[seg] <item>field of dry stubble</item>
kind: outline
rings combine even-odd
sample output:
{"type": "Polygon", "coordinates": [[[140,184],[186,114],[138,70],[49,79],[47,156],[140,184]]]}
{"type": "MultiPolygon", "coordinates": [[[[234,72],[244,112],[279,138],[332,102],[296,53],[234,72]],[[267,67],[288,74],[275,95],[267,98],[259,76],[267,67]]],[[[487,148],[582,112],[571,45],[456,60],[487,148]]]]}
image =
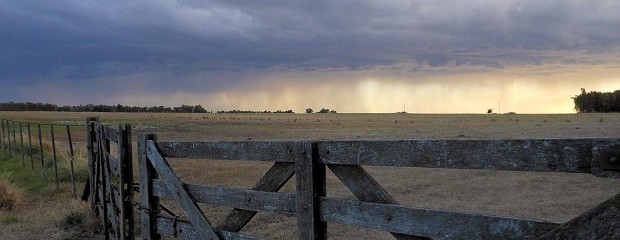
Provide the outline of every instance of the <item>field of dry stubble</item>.
{"type": "MultiPolygon", "coordinates": [[[[491,139],[620,137],[620,114],[506,115],[494,115],[378,114],[161,114],[139,113],[50,113],[15,112],[0,114],[4,118],[37,122],[73,122],[82,123],[87,116],[99,116],[105,123],[131,123],[134,135],[140,132],[156,133],[161,140],[273,140],[328,139],[364,140],[377,139],[491,139]]],[[[620,180],[600,178],[585,174],[513,172],[505,171],[376,167],[365,167],[378,182],[403,205],[427,208],[472,212],[539,220],[566,221],[620,192],[620,180]]],[[[266,163],[170,159],[171,164],[179,176],[187,182],[251,188],[271,164],[266,163]]],[[[262,237],[282,239],[290,239],[295,237],[295,218],[261,213],[256,216],[242,232],[262,237]]],[[[328,224],[329,237],[340,239],[377,239],[390,238],[389,234],[332,224],[328,224]]],[[[333,174],[328,173],[328,196],[355,199],[333,174]]],[[[230,210],[222,207],[204,206],[206,216],[217,225],[230,210]]],[[[294,177],[281,191],[294,192],[294,177]]],[[[176,211],[181,212],[172,202],[164,202],[176,211]]],[[[78,133],[77,141],[84,141],[83,134],[78,133]]]]}

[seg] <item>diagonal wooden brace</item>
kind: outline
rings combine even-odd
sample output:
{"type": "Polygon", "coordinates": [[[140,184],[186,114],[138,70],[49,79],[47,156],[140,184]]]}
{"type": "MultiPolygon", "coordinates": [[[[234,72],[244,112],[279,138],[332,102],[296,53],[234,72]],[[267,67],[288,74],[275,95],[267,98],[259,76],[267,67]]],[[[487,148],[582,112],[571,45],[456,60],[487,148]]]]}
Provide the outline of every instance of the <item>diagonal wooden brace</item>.
{"type": "MultiPolygon", "coordinates": [[[[330,170],[338,177],[357,198],[361,201],[373,203],[392,204],[398,205],[398,202],[392,197],[388,193],[382,186],[359,165],[327,165],[330,170]]],[[[391,233],[395,238],[400,240],[409,239],[430,239],[425,237],[420,237],[397,233],[391,233]]]]}
{"type": "MultiPolygon", "coordinates": [[[[295,172],[295,164],[293,163],[276,162],[272,166],[252,189],[253,190],[272,192],[276,192],[292,177],[295,172]]],[[[217,227],[223,231],[238,232],[259,212],[234,208],[227,216],[222,226],[217,227]]]]}
{"type": "Polygon", "coordinates": [[[179,204],[189,220],[194,227],[197,233],[197,237],[201,239],[221,239],[215,232],[211,224],[187,190],[185,186],[172,171],[171,167],[163,157],[159,153],[153,141],[147,141],[147,157],[151,162],[156,171],[164,182],[170,192],[173,193],[174,198],[179,204]]]}

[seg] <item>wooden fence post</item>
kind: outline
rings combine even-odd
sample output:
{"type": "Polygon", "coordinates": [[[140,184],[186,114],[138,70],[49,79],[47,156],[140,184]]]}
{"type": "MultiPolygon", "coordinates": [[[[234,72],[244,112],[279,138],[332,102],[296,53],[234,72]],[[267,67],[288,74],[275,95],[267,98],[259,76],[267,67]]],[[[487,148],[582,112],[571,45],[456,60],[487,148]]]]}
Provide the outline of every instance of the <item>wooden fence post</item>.
{"type": "Polygon", "coordinates": [[[52,144],[53,157],[54,169],[54,178],[56,186],[56,188],[59,188],[58,166],[57,162],[56,149],[54,131],[54,125],[52,124],[50,124],[52,144]]]}
{"type": "Polygon", "coordinates": [[[28,148],[29,158],[30,156],[31,168],[33,172],[35,170],[34,165],[32,149],[31,129],[30,123],[27,123],[28,137],[29,146],[28,148]]]}
{"type": "Polygon", "coordinates": [[[148,160],[146,150],[146,143],[149,139],[155,141],[157,137],[155,135],[140,133],[138,136],[138,152],[140,185],[141,211],[141,220],[142,238],[145,239],[157,240],[161,238],[161,235],[157,233],[156,224],[156,213],[159,209],[159,198],[152,195],[152,179],[158,178],[158,175],[151,163],[148,160]]]}
{"type": "Polygon", "coordinates": [[[17,155],[17,151],[18,147],[17,149],[16,133],[16,126],[15,121],[12,121],[13,135],[13,146],[15,154],[16,157],[17,155]]]}
{"type": "Polygon", "coordinates": [[[25,161],[24,146],[23,135],[22,122],[19,122],[20,139],[21,147],[21,151],[20,151],[22,158],[22,164],[25,168],[25,161]]]}
{"type": "Polygon", "coordinates": [[[5,147],[4,134],[4,119],[0,119],[0,126],[1,130],[0,135],[0,141],[2,142],[2,146],[4,152],[5,151],[5,147]]]}
{"type": "Polygon", "coordinates": [[[11,157],[13,156],[12,152],[11,141],[11,134],[10,129],[11,131],[10,125],[11,125],[8,119],[7,122],[7,136],[8,142],[9,156],[11,157]]]}
{"type": "Polygon", "coordinates": [[[70,176],[72,185],[72,189],[74,197],[74,199],[77,199],[76,185],[75,180],[74,161],[74,152],[71,135],[70,128],[69,124],[68,126],[67,124],[66,128],[68,140],[69,147],[70,153],[69,159],[70,165],[70,176]]]}
{"type": "Polygon", "coordinates": [[[42,125],[38,124],[38,131],[39,145],[41,165],[41,173],[43,181],[45,178],[45,168],[44,163],[45,165],[44,158],[44,152],[42,144],[42,139],[41,126],[42,125]]]}
{"type": "Polygon", "coordinates": [[[315,239],[326,239],[327,233],[327,224],[320,219],[320,197],[325,197],[326,187],[326,174],[325,166],[320,160],[316,142],[305,142],[297,144],[295,151],[297,152],[295,162],[296,166],[297,192],[297,214],[298,234],[297,239],[302,239],[306,240],[315,239]]]}

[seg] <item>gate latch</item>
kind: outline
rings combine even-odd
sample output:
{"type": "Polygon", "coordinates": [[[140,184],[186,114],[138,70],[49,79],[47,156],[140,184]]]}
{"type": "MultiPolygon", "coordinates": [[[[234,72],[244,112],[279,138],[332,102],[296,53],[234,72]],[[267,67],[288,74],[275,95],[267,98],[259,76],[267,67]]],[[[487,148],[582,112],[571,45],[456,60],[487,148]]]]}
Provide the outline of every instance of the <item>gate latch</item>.
{"type": "Polygon", "coordinates": [[[600,153],[599,160],[600,166],[602,170],[611,170],[620,171],[620,150],[605,150],[600,153]]]}

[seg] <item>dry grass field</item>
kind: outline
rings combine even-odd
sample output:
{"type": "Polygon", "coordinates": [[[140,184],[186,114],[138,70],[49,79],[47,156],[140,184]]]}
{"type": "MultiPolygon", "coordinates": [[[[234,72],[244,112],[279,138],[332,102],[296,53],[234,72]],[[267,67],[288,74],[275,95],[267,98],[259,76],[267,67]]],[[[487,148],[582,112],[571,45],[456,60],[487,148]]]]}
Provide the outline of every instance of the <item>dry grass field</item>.
{"type": "MultiPolygon", "coordinates": [[[[104,123],[131,123],[134,134],[141,132],[156,133],[161,140],[301,140],[338,139],[355,140],[398,139],[491,139],[620,137],[620,114],[508,115],[493,115],[383,114],[211,114],[83,113],[0,112],[0,118],[37,122],[82,123],[87,116],[99,116],[104,123]]],[[[541,173],[475,170],[376,167],[365,167],[401,204],[410,206],[468,212],[481,212],[489,214],[541,220],[566,221],[620,192],[620,180],[600,178],[587,174],[541,173]]],[[[251,188],[269,167],[268,163],[231,162],[170,159],[172,166],[181,178],[187,182],[251,188]]],[[[295,237],[295,218],[260,213],[242,232],[267,238],[290,239],[295,237]]],[[[335,239],[390,239],[390,234],[329,224],[329,237],[335,239]]],[[[353,195],[344,187],[334,175],[328,173],[328,196],[354,199],[353,195]]],[[[205,205],[205,214],[217,225],[230,209],[205,205]]],[[[294,192],[294,178],[281,191],[294,192]]],[[[84,133],[77,133],[75,141],[84,141],[84,133]]],[[[11,231],[28,231],[28,229],[14,229],[11,231]]],[[[171,202],[165,202],[179,212],[171,202]]]]}

